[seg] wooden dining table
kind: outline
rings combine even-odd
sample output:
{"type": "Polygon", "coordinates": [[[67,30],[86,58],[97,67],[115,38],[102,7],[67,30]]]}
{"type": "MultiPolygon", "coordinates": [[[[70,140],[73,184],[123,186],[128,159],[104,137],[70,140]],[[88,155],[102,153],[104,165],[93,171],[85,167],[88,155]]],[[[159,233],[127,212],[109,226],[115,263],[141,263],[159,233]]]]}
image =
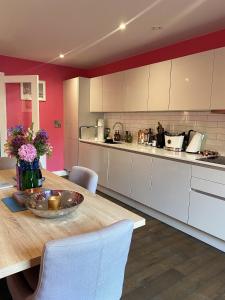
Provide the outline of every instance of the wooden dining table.
{"type": "MultiPolygon", "coordinates": [[[[43,187],[53,189],[58,189],[76,191],[80,193],[84,196],[84,200],[74,212],[66,216],[54,219],[48,219],[35,216],[32,212],[28,210],[17,212],[11,212],[7,206],[2,201],[3,198],[12,196],[16,189],[15,187],[0,190],[0,279],[39,264],[41,257],[44,244],[50,240],[60,239],[89,232],[95,231],[123,219],[131,219],[134,223],[134,229],[145,225],[145,219],[138,215],[116,204],[73,183],[68,180],[54,174],[48,171],[44,170],[42,172],[45,179],[43,187]]],[[[0,170],[0,182],[12,182],[15,175],[15,170],[0,170]]]]}

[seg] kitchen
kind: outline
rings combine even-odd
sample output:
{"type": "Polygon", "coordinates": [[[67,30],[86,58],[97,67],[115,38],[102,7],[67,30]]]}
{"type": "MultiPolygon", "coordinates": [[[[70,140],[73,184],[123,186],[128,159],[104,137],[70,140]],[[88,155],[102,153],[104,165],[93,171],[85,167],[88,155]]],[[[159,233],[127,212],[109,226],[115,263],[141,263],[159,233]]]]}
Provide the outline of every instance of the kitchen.
{"type": "MultiPolygon", "coordinates": [[[[71,51],[62,49],[60,56],[52,60],[56,65],[47,63],[50,59],[38,57],[35,51],[33,57],[1,50],[0,63],[1,67],[0,71],[7,75],[39,74],[41,79],[46,81],[46,102],[39,102],[40,124],[49,130],[54,149],[52,157],[46,161],[47,170],[59,175],[67,176],[75,165],[91,169],[98,174],[97,194],[146,218],[146,226],[138,229],[134,233],[125,276],[123,299],[223,299],[225,294],[224,288],[225,272],[224,266],[225,238],[224,222],[225,204],[225,161],[225,94],[224,90],[225,66],[225,24],[222,20],[224,4],[219,0],[213,5],[208,1],[187,1],[183,3],[173,0],[170,5],[164,1],[141,1],[140,6],[132,4],[128,14],[131,18],[120,24],[115,34],[110,31],[100,39],[96,36],[95,41],[80,51],[68,42],[67,46],[71,51]],[[132,34],[143,45],[142,50],[135,50],[132,34]],[[143,36],[143,30],[148,22],[152,23],[148,30],[154,37],[143,36]],[[164,11],[168,11],[168,20],[161,23],[164,11]],[[107,55],[105,54],[103,45],[107,45],[107,55]],[[144,46],[149,38],[149,48],[144,46]],[[44,62],[43,66],[39,66],[38,60],[44,62]],[[205,17],[197,19],[203,13],[205,17]],[[29,62],[24,57],[34,60],[29,62]]],[[[16,103],[18,99],[18,87],[6,87],[8,110],[10,96],[16,103]]],[[[16,114],[32,114],[25,104],[16,114]]],[[[7,110],[7,119],[12,123],[19,119],[7,110]]],[[[113,16],[117,15],[119,8],[109,0],[113,16]]],[[[5,291],[4,279],[0,283],[5,291]]],[[[105,10],[110,15],[109,7],[105,10]]],[[[122,11],[126,15],[125,6],[122,11]]],[[[112,24],[118,19],[114,17],[112,24]]]]}

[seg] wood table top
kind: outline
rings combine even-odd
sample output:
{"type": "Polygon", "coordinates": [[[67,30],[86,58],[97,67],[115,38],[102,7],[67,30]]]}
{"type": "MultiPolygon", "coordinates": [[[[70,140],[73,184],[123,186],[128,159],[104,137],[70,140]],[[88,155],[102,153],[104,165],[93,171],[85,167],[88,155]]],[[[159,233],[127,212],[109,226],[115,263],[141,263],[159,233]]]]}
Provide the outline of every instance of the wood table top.
{"type": "MultiPolygon", "coordinates": [[[[40,263],[40,259],[43,247],[46,242],[50,240],[59,239],[67,237],[97,230],[123,219],[131,219],[134,223],[134,229],[145,225],[145,219],[106,199],[98,195],[89,192],[85,189],[73,183],[46,170],[41,170],[46,179],[44,183],[44,187],[52,189],[57,189],[74,190],[83,194],[84,200],[77,210],[71,214],[57,219],[46,219],[37,217],[28,210],[19,212],[11,212],[1,200],[2,198],[11,196],[16,190],[15,188],[4,189],[0,190],[0,279],[10,275],[29,268],[40,263]]],[[[0,170],[0,182],[12,181],[12,177],[15,176],[15,170],[0,170]]]]}

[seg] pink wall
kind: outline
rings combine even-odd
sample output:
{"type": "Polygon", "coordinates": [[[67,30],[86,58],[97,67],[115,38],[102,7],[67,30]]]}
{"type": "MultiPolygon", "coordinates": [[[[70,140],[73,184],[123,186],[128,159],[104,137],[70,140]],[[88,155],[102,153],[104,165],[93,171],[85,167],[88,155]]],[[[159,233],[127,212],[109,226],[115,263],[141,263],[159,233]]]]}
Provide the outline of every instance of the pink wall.
{"type": "MultiPolygon", "coordinates": [[[[54,148],[53,155],[47,162],[47,168],[50,170],[63,170],[64,166],[63,151],[63,80],[64,80],[78,76],[82,74],[81,70],[73,68],[47,64],[4,56],[0,56],[0,71],[5,73],[7,75],[29,75],[38,74],[40,79],[46,81],[46,94],[47,102],[40,102],[40,126],[48,131],[50,137],[50,141],[54,148]],[[53,120],[55,119],[62,120],[62,128],[54,128],[53,120]]],[[[30,102],[20,100],[20,89],[18,84],[7,84],[7,108],[8,126],[13,126],[19,124],[29,125],[31,121],[30,102]]]]}
{"type": "Polygon", "coordinates": [[[118,61],[105,65],[101,66],[88,70],[86,75],[89,77],[93,77],[116,72],[153,63],[183,56],[208,50],[225,46],[225,29],[215,32],[188,40],[183,41],[172,45],[147,52],[118,61]]]}

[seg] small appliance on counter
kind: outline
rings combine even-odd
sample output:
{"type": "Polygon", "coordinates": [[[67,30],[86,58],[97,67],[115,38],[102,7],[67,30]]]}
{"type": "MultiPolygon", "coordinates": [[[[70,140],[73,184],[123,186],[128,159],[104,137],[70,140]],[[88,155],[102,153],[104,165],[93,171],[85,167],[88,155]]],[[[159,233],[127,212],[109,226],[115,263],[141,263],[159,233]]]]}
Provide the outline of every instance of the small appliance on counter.
{"type": "Polygon", "coordinates": [[[105,141],[104,136],[104,119],[98,119],[97,122],[97,139],[99,142],[103,142],[105,141]]]}
{"type": "Polygon", "coordinates": [[[95,125],[83,125],[79,127],[79,138],[84,139],[88,139],[93,140],[91,139],[95,140],[96,138],[96,132],[97,126],[95,125]]]}
{"type": "Polygon", "coordinates": [[[179,152],[183,150],[183,146],[185,133],[184,132],[180,134],[171,134],[166,132],[165,135],[165,148],[166,150],[175,151],[179,152]]]}
{"type": "Polygon", "coordinates": [[[202,144],[203,138],[204,140],[204,135],[198,132],[195,132],[195,133],[192,138],[187,147],[186,150],[187,153],[196,153],[200,152],[202,144]]]}

